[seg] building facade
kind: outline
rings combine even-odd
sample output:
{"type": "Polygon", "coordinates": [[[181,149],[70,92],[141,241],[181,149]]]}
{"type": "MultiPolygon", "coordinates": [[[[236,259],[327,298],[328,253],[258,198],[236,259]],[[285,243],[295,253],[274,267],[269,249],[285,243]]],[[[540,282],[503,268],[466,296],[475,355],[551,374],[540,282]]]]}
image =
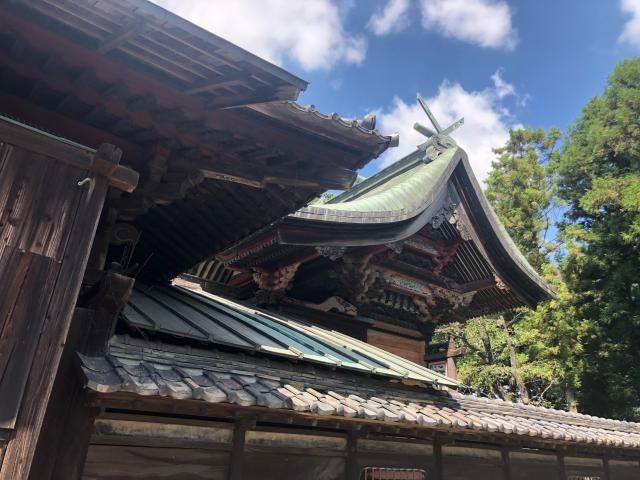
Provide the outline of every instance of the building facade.
{"type": "Polygon", "coordinates": [[[358,169],[397,143],[397,136],[378,133],[373,116],[354,121],[295,103],[307,82],[144,0],[24,0],[0,4],[0,311],[0,479],[242,479],[297,478],[334,479],[579,478],[628,479],[640,476],[640,425],[480,398],[457,381],[429,368],[427,347],[436,324],[533,305],[554,295],[515,247],[483,196],[463,152],[441,126],[417,127],[429,137],[414,153],[351,189],[358,169]],[[327,189],[347,190],[327,204],[312,203],[327,189]]]}

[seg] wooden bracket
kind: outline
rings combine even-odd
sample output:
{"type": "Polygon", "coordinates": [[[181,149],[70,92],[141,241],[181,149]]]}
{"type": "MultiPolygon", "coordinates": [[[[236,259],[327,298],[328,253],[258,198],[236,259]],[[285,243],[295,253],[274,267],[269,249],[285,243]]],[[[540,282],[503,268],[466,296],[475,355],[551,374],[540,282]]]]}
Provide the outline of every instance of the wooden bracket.
{"type": "Polygon", "coordinates": [[[89,299],[86,294],[82,300],[85,305],[93,310],[93,321],[82,353],[91,356],[99,356],[107,353],[108,342],[114,331],[117,317],[119,313],[126,304],[133,290],[134,279],[108,270],[104,275],[102,279],[89,294],[89,299]]]}

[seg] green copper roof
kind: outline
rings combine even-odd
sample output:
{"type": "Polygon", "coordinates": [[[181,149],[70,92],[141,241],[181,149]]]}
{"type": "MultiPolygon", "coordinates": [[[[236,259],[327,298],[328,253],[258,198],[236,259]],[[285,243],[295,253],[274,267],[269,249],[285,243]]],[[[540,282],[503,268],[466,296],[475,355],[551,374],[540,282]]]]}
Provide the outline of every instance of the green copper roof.
{"type": "MultiPolygon", "coordinates": [[[[421,213],[428,205],[435,201],[437,196],[445,185],[454,167],[454,159],[459,159],[458,148],[451,148],[446,150],[433,161],[426,163],[422,160],[414,160],[419,155],[413,154],[407,157],[414,162],[403,162],[411,166],[403,170],[397,166],[390,170],[384,170],[364,182],[358,186],[359,197],[348,197],[343,200],[317,206],[304,207],[291,216],[299,218],[313,218],[328,221],[361,223],[356,219],[361,218],[364,223],[385,223],[402,221],[421,213]]],[[[403,166],[402,159],[399,166],[403,166]]]]}
{"type": "Polygon", "coordinates": [[[155,331],[168,335],[192,339],[212,345],[223,345],[244,350],[257,351],[267,355],[324,365],[331,368],[343,369],[398,379],[404,379],[454,387],[458,387],[459,383],[427,368],[333,330],[329,330],[266,311],[252,308],[230,300],[204,292],[198,293],[179,287],[154,287],[148,288],[137,286],[122,314],[125,321],[132,326],[143,331],[155,331]]]}
{"type": "MultiPolygon", "coordinates": [[[[326,204],[306,207],[287,217],[278,232],[283,243],[300,244],[349,245],[376,244],[402,240],[409,237],[431,220],[442,207],[453,191],[458,197],[471,221],[471,225],[477,234],[476,243],[487,259],[498,272],[519,270],[527,283],[531,282],[539,293],[533,297],[539,299],[552,297],[553,291],[531,266],[514,243],[488,202],[477,181],[468,161],[466,153],[458,146],[444,149],[432,162],[425,158],[425,153],[419,149],[326,204]],[[363,225],[385,228],[383,235],[373,236],[370,230],[362,230],[363,225]],[[328,230],[342,225],[340,232],[331,237],[328,230]],[[295,225],[295,237],[286,228],[290,223],[295,225]],[[320,237],[319,232],[323,232],[322,224],[326,225],[328,231],[320,237]],[[306,232],[304,239],[299,232],[306,232]],[[351,228],[351,233],[346,232],[347,227],[351,228]]],[[[519,280],[510,287],[521,291],[525,284],[519,280]]],[[[532,300],[528,304],[537,303],[532,300]]]]}

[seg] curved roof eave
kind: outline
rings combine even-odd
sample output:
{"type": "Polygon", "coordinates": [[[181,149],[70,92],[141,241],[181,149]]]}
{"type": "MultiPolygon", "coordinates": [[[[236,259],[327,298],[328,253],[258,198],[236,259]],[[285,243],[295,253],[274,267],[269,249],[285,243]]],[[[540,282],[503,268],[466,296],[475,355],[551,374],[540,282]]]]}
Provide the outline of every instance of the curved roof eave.
{"type": "Polygon", "coordinates": [[[441,207],[447,192],[447,184],[452,181],[474,229],[483,239],[482,246],[488,259],[505,282],[513,289],[519,292],[529,305],[554,296],[554,292],[530,265],[513,241],[489,204],[470,166],[466,152],[457,147],[446,150],[434,161],[427,163],[420,162],[396,176],[391,176],[367,192],[349,201],[302,208],[284,219],[277,229],[280,242],[284,244],[307,245],[361,246],[381,244],[406,239],[426,225],[441,207]],[[534,288],[534,293],[527,293],[527,283],[534,288]]]}
{"type": "Polygon", "coordinates": [[[438,194],[446,187],[446,183],[456,166],[460,156],[464,151],[458,148],[452,148],[445,151],[435,160],[428,163],[420,162],[402,173],[390,177],[370,191],[350,201],[320,205],[307,206],[288,216],[287,219],[301,219],[325,222],[367,224],[385,224],[401,222],[408,220],[420,214],[438,198],[438,194]]]}

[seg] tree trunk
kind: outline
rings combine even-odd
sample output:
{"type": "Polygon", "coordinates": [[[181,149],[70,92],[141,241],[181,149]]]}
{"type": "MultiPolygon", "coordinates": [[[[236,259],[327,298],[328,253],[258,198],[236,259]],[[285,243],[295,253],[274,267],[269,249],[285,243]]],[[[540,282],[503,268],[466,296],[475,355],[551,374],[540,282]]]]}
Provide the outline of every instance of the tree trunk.
{"type": "Polygon", "coordinates": [[[521,399],[524,404],[530,404],[530,398],[529,393],[520,375],[518,364],[510,332],[508,328],[507,323],[503,315],[498,318],[498,324],[505,331],[507,344],[509,350],[510,366],[512,375],[517,386],[521,399]]]}
{"type": "Polygon", "coordinates": [[[482,322],[479,318],[477,318],[474,320],[478,328],[480,337],[483,345],[484,354],[487,364],[493,364],[493,357],[490,337],[489,336],[482,322]]]}
{"type": "Polygon", "coordinates": [[[575,392],[570,387],[566,387],[565,392],[565,397],[568,407],[569,412],[578,413],[578,404],[577,400],[575,396],[575,392]]]}
{"type": "MultiPolygon", "coordinates": [[[[487,365],[493,365],[494,363],[492,348],[491,339],[481,319],[477,318],[473,320],[476,323],[483,346],[484,354],[485,361],[487,365]]],[[[500,385],[497,381],[494,381],[491,386],[493,394],[498,398],[504,399],[504,393],[500,385]]]]}

